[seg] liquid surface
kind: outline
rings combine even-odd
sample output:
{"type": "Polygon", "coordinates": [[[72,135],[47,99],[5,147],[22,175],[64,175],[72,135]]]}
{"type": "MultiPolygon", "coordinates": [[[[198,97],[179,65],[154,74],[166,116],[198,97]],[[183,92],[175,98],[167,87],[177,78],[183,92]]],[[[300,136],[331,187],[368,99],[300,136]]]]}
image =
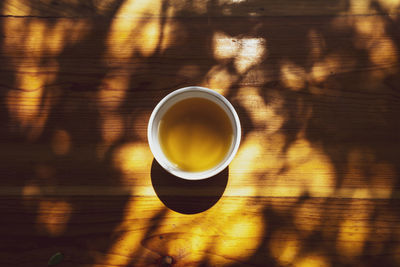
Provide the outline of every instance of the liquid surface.
{"type": "Polygon", "coordinates": [[[231,146],[233,135],[233,130],[229,118],[220,106],[209,100],[201,98],[190,98],[178,102],[171,107],[164,115],[160,122],[159,133],[159,138],[162,150],[169,160],[182,170],[195,172],[202,171],[212,168],[220,163],[225,157],[231,146]]]}

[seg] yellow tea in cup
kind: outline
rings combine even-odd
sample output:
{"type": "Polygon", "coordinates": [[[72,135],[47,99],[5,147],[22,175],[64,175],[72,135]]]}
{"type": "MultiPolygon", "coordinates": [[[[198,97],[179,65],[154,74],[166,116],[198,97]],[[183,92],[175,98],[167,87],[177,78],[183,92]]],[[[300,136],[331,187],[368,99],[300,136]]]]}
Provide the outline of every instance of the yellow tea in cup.
{"type": "Polygon", "coordinates": [[[218,105],[212,101],[205,98],[197,97],[182,99],[174,104],[168,109],[160,120],[158,136],[161,148],[163,152],[170,162],[183,171],[198,172],[213,168],[224,160],[230,150],[233,139],[233,131],[230,119],[224,110],[218,105]]]}

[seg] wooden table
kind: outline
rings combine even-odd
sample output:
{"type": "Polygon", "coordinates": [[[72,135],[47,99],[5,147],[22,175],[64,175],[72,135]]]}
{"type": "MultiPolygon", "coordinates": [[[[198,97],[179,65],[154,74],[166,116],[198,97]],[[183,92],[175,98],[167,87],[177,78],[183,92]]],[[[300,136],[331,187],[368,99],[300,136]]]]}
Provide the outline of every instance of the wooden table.
{"type": "Polygon", "coordinates": [[[57,266],[109,267],[114,266],[324,266],[400,266],[400,52],[400,0],[323,1],[302,0],[296,1],[227,0],[213,1],[138,1],[8,0],[0,2],[0,179],[0,266],[45,266],[52,255],[60,251],[65,257],[57,266]],[[149,116],[156,103],[171,91],[190,85],[199,85],[214,89],[226,96],[238,111],[243,128],[241,148],[228,169],[212,179],[195,182],[184,181],[169,175],[155,162],[147,144],[146,129],[149,116]]]}

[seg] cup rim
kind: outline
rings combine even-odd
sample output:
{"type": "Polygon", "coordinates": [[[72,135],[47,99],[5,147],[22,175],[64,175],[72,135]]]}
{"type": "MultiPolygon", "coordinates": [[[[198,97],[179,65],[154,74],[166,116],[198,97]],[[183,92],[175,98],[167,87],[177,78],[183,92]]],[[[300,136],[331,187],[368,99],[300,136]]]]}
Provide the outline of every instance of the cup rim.
{"type": "Polygon", "coordinates": [[[199,86],[190,86],[178,89],[166,95],[156,106],[153,110],[148,123],[147,132],[148,143],[151,151],[156,161],[168,172],[178,177],[188,180],[202,180],[214,176],[222,171],[230,164],[237,152],[241,141],[241,126],[239,118],[232,104],[222,95],[211,89],[199,86]],[[169,100],[182,93],[189,92],[191,91],[204,92],[213,96],[220,100],[227,107],[233,118],[233,125],[236,129],[236,136],[233,136],[233,148],[230,153],[225,159],[222,164],[220,164],[216,167],[200,172],[192,172],[174,169],[170,168],[164,161],[164,158],[167,160],[161,149],[157,149],[153,139],[153,126],[155,118],[160,110],[169,100]],[[159,156],[158,150],[161,150],[163,157],[159,156]]]}

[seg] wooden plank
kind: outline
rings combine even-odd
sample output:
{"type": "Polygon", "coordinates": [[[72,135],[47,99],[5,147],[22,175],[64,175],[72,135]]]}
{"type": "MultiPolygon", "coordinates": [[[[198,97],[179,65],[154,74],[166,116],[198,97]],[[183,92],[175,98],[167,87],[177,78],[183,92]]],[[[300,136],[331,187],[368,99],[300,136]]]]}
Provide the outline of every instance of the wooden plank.
{"type": "MultiPolygon", "coordinates": [[[[174,266],[261,266],[267,263],[273,265],[291,265],[326,266],[352,264],[368,266],[380,263],[390,266],[399,265],[398,250],[400,245],[399,206],[398,200],[364,200],[317,198],[270,198],[222,197],[218,203],[202,213],[190,215],[178,213],[168,209],[156,197],[132,198],[126,196],[96,197],[54,197],[43,198],[2,198],[0,231],[2,238],[0,263],[4,265],[22,266],[31,265],[36,266],[45,265],[49,257],[59,251],[65,255],[64,266],[159,266],[162,258],[167,255],[173,258],[174,266]]],[[[187,196],[169,200],[168,205],[177,209],[195,209],[209,200],[187,196]]]]}
{"type": "Polygon", "coordinates": [[[390,1],[377,1],[371,2],[366,0],[358,1],[341,0],[339,1],[330,0],[322,2],[310,0],[305,0],[295,1],[290,0],[278,1],[257,1],[235,0],[207,1],[186,1],[182,0],[170,1],[153,0],[144,2],[129,0],[86,1],[64,0],[57,1],[45,0],[9,0],[2,1],[0,14],[4,16],[67,17],[111,17],[115,16],[134,17],[189,17],[206,16],[229,17],[274,16],[318,16],[351,15],[392,14],[398,14],[400,3],[398,0],[390,1]]]}
{"type": "MultiPolygon", "coordinates": [[[[225,194],[233,196],[299,196],[305,193],[318,197],[390,198],[398,197],[399,187],[398,175],[399,125],[397,118],[399,111],[398,73],[399,36],[391,32],[397,29],[384,15],[359,19],[314,17],[300,18],[262,18],[243,20],[228,18],[210,20],[203,18],[189,19],[181,18],[173,19],[164,27],[174,29],[166,32],[159,47],[159,30],[147,35],[144,25],[158,25],[159,19],[151,18],[143,21],[134,18],[126,28],[121,27],[129,20],[122,18],[112,25],[105,20],[59,19],[52,25],[48,19],[4,18],[0,22],[5,25],[2,52],[1,90],[4,95],[3,102],[0,157],[5,164],[0,170],[6,195],[47,187],[41,191],[52,192],[55,184],[67,187],[56,192],[69,192],[78,186],[89,186],[79,194],[91,194],[90,186],[116,187],[112,191],[126,193],[125,187],[135,186],[141,190],[130,194],[152,195],[151,175],[153,160],[146,139],[147,121],[156,103],[169,92],[183,86],[197,84],[213,88],[227,96],[238,110],[244,132],[241,149],[229,169],[229,186],[225,194]],[[236,33],[249,31],[249,36],[239,38],[236,33]],[[131,39],[126,37],[128,33],[136,37],[131,39]]],[[[107,190],[99,189],[99,194],[107,190]]]]}
{"type": "Polygon", "coordinates": [[[60,251],[66,256],[62,266],[160,266],[172,260],[173,266],[399,266],[399,193],[400,179],[399,68],[400,38],[398,24],[398,1],[223,1],[207,3],[203,1],[35,1],[15,0],[0,2],[0,181],[0,213],[0,266],[44,266],[52,255],[60,251]],[[156,103],[169,92],[188,85],[200,85],[212,88],[226,96],[238,111],[243,127],[243,140],[237,156],[228,169],[214,179],[198,182],[188,182],[170,176],[155,163],[147,145],[146,135],[147,121],[156,103]]]}

